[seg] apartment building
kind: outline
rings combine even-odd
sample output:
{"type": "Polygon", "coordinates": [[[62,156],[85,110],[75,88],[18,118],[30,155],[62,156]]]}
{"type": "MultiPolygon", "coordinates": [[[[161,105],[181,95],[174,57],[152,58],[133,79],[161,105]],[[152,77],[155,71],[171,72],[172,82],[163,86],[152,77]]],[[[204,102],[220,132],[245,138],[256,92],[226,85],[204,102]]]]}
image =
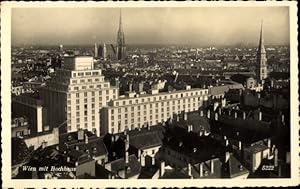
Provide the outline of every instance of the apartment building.
{"type": "Polygon", "coordinates": [[[117,133],[122,132],[126,129],[132,129],[149,126],[156,125],[159,123],[167,121],[171,117],[175,114],[183,112],[189,112],[197,110],[202,106],[204,102],[208,100],[208,89],[192,88],[188,85],[185,90],[180,90],[171,92],[167,92],[159,93],[158,90],[151,90],[151,94],[137,94],[134,92],[127,93],[127,95],[111,101],[108,105],[101,110],[101,134],[112,133],[117,133]]]}

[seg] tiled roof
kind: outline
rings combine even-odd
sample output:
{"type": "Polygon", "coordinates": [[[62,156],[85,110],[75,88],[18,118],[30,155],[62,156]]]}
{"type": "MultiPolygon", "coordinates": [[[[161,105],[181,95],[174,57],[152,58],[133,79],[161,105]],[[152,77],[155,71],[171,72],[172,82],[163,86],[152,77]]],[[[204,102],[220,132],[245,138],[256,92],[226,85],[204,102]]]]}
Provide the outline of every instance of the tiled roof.
{"type": "MultiPolygon", "coordinates": [[[[128,157],[129,159],[128,167],[126,176],[129,177],[131,177],[139,174],[141,170],[141,166],[137,159],[137,157],[133,154],[128,157]]],[[[115,160],[109,163],[111,163],[111,172],[116,173],[118,173],[118,171],[126,169],[125,168],[125,162],[124,158],[119,159],[115,160]]]]}
{"type": "Polygon", "coordinates": [[[25,143],[23,139],[15,137],[14,136],[11,140],[12,144],[12,151],[11,149],[12,157],[12,165],[15,165],[23,162],[29,155],[31,151],[29,149],[25,143]]]}

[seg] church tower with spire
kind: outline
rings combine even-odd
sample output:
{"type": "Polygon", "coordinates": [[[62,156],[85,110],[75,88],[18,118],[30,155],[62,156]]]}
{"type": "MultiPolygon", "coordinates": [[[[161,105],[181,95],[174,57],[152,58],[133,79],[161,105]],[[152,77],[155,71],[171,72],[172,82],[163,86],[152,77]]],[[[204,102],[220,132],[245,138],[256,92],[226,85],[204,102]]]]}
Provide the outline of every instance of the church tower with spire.
{"type": "Polygon", "coordinates": [[[125,58],[126,56],[126,52],[125,39],[123,30],[122,25],[122,14],[120,9],[119,25],[119,27],[117,35],[117,41],[116,56],[118,60],[121,60],[125,58]]]}
{"type": "Polygon", "coordinates": [[[263,23],[262,21],[261,26],[260,34],[259,45],[257,51],[257,60],[256,73],[258,81],[262,81],[267,78],[268,73],[267,66],[267,62],[266,51],[264,46],[263,31],[263,23]]]}

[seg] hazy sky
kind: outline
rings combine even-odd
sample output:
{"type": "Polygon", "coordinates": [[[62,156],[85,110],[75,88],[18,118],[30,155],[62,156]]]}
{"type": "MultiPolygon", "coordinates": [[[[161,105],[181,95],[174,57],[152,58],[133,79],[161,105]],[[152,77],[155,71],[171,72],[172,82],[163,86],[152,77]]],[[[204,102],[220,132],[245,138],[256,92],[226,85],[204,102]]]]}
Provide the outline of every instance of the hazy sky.
{"type": "MultiPolygon", "coordinates": [[[[258,40],[261,20],[263,21],[265,43],[278,45],[289,44],[289,12],[288,7],[259,7],[245,8],[237,7],[233,8],[227,7],[218,8],[198,7],[193,8],[122,8],[123,28],[125,35],[125,40],[127,44],[178,44],[209,45],[232,45],[242,43],[258,44],[258,40]]],[[[92,44],[96,42],[116,43],[119,15],[120,8],[15,8],[12,12],[12,44],[49,44],[53,45],[60,44],[92,44]]]]}

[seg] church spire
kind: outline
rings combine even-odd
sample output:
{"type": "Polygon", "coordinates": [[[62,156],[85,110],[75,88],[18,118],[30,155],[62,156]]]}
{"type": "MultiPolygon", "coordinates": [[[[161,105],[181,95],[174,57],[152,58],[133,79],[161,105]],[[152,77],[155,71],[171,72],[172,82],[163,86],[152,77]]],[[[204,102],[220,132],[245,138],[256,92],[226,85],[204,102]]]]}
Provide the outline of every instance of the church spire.
{"type": "Polygon", "coordinates": [[[122,26],[122,12],[120,8],[119,21],[119,32],[122,32],[123,31],[122,26]]]}
{"type": "Polygon", "coordinates": [[[118,60],[121,60],[125,58],[126,54],[125,40],[124,33],[122,26],[122,13],[120,8],[119,21],[119,27],[117,37],[117,45],[116,56],[118,60]]]}
{"type": "Polygon", "coordinates": [[[263,31],[263,21],[261,21],[260,35],[259,39],[259,43],[257,51],[257,62],[256,73],[258,81],[261,81],[267,78],[268,73],[267,66],[267,62],[266,51],[264,46],[263,31]]]}
{"type": "Polygon", "coordinates": [[[259,42],[258,53],[266,53],[264,45],[263,30],[263,19],[261,22],[260,37],[259,42]]]}

